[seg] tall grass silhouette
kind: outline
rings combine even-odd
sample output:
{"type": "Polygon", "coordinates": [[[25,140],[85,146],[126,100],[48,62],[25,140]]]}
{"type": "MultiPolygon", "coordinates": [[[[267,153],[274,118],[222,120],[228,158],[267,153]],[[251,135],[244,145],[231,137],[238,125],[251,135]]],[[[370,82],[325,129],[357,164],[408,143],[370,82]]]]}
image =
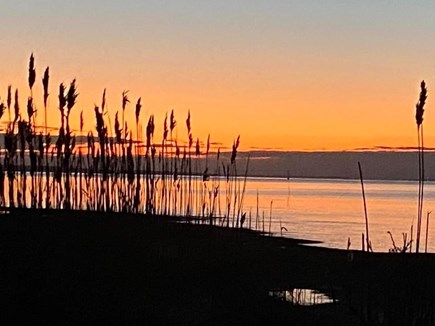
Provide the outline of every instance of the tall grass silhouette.
{"type": "Polygon", "coordinates": [[[241,137],[235,140],[231,151],[224,160],[218,148],[216,158],[216,169],[212,174],[209,160],[212,149],[209,135],[204,149],[199,137],[194,143],[190,111],[186,119],[187,141],[184,145],[176,136],[177,121],[173,110],[164,118],[162,139],[158,141],[155,136],[155,116],[149,115],[143,135],[141,111],[142,105],[141,98],[137,99],[135,106],[135,132],[128,127],[125,117],[130,101],[128,91],[123,91],[121,98],[121,120],[118,111],[115,115],[113,130],[106,106],[106,93],[104,89],[101,106],[94,106],[95,130],[89,130],[85,136],[83,111],[80,112],[80,130],[78,134],[71,127],[71,112],[76,108],[79,95],[76,80],[72,80],[67,88],[62,82],[58,88],[57,107],[60,117],[59,129],[55,137],[50,135],[47,117],[51,108],[48,103],[50,83],[49,66],[45,69],[42,79],[44,118],[42,126],[38,126],[33,91],[36,78],[35,58],[32,53],[29,60],[28,84],[30,93],[27,102],[27,118],[21,113],[19,92],[15,89],[14,117],[11,116],[12,96],[12,86],[8,86],[6,104],[0,101],[0,120],[8,109],[8,118],[4,139],[4,150],[0,154],[0,199],[3,206],[25,208],[80,210],[139,213],[151,215],[181,217],[188,221],[214,224],[217,219],[225,226],[242,226],[246,215],[243,209],[243,194],[246,188],[247,166],[243,179],[237,175],[236,157],[241,137]],[[226,180],[225,201],[226,209],[222,211],[220,202],[221,180],[222,169],[226,180]]]}
{"type": "Polygon", "coordinates": [[[427,90],[426,85],[424,79],[420,85],[421,90],[420,92],[419,99],[416,105],[416,112],[415,116],[417,128],[418,142],[418,179],[419,183],[418,188],[418,198],[417,219],[416,242],[416,253],[420,252],[419,251],[421,234],[421,227],[423,215],[424,184],[425,173],[424,166],[424,142],[423,125],[423,121],[424,107],[426,102],[427,96],[427,90]]]}

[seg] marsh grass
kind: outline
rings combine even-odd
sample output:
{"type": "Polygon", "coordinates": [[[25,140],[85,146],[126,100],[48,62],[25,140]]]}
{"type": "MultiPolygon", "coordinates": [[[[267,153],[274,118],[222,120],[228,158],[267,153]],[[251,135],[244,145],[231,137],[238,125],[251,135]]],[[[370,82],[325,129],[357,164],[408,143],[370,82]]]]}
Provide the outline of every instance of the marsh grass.
{"type": "Polygon", "coordinates": [[[427,90],[426,85],[424,79],[420,85],[421,90],[420,91],[419,99],[416,105],[416,111],[415,116],[417,128],[418,144],[418,178],[419,182],[418,189],[418,196],[417,219],[416,242],[416,246],[415,250],[418,254],[420,247],[421,227],[423,216],[424,185],[425,174],[424,157],[424,144],[423,123],[424,107],[426,102],[427,96],[427,90]]]}
{"type": "Polygon", "coordinates": [[[216,219],[223,225],[242,228],[246,218],[243,202],[249,163],[248,159],[243,177],[238,176],[236,159],[240,141],[240,136],[234,141],[231,152],[223,159],[219,148],[216,152],[215,172],[211,172],[211,155],[213,150],[209,135],[204,146],[198,137],[194,143],[190,110],[186,119],[187,139],[186,144],[175,136],[177,124],[174,109],[165,117],[161,142],[155,138],[155,116],[141,117],[141,97],[135,103],[135,130],[129,129],[124,115],[130,102],[128,91],[123,91],[121,98],[121,119],[116,111],[112,130],[110,115],[106,108],[106,93],[104,89],[101,106],[94,106],[95,128],[85,133],[84,113],[80,111],[79,134],[71,128],[71,113],[76,106],[79,95],[75,78],[67,88],[62,82],[58,88],[58,109],[60,121],[57,134],[52,142],[47,119],[51,109],[49,105],[50,71],[47,66],[42,77],[44,120],[42,127],[37,127],[36,108],[33,92],[36,76],[35,59],[32,53],[29,60],[28,84],[30,93],[26,107],[27,119],[21,114],[19,94],[15,89],[14,117],[11,116],[12,98],[12,86],[8,86],[6,105],[0,101],[0,119],[7,108],[9,117],[0,167],[0,200],[2,205],[11,207],[122,212],[179,217],[191,222],[215,224],[216,219]],[[225,209],[221,210],[221,184],[222,170],[225,182],[225,209]],[[143,135],[142,119],[148,119],[143,135]]]}

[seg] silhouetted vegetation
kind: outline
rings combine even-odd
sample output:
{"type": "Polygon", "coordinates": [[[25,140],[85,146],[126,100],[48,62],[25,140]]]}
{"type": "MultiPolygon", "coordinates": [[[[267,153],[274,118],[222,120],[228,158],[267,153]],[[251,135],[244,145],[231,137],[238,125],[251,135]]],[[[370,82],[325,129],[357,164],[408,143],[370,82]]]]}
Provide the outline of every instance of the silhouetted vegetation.
{"type": "Polygon", "coordinates": [[[240,136],[234,142],[230,156],[223,161],[219,148],[215,151],[216,159],[215,172],[211,171],[210,159],[213,154],[209,135],[205,146],[198,138],[194,141],[190,111],[186,120],[187,141],[180,141],[175,135],[176,119],[174,110],[163,121],[163,136],[158,140],[155,134],[155,120],[153,115],[141,117],[141,98],[137,99],[135,107],[135,133],[128,127],[125,116],[130,104],[129,91],[121,92],[121,122],[116,111],[112,131],[110,116],[106,107],[106,90],[103,91],[101,106],[94,106],[95,128],[84,135],[83,110],[80,115],[80,132],[73,131],[70,120],[71,112],[75,109],[79,94],[75,78],[67,87],[62,83],[58,86],[57,105],[60,122],[57,136],[50,135],[47,119],[48,103],[50,83],[49,68],[47,67],[42,77],[44,116],[44,127],[37,126],[37,112],[34,101],[33,90],[36,79],[35,59],[32,53],[29,62],[28,84],[30,92],[27,102],[27,118],[22,114],[18,90],[15,90],[14,117],[11,121],[12,86],[8,87],[7,103],[0,106],[0,119],[7,108],[9,113],[5,138],[5,149],[2,153],[0,188],[1,204],[11,207],[101,211],[106,212],[130,212],[154,215],[168,215],[181,217],[187,220],[213,224],[218,218],[222,226],[242,226],[241,220],[246,214],[243,210],[243,193],[245,189],[247,171],[244,179],[238,177],[236,158],[240,141],[240,136]],[[221,206],[221,176],[225,177],[224,209],[221,206]],[[147,125],[143,133],[142,125],[147,125]]]}
{"type": "Polygon", "coordinates": [[[426,85],[424,81],[422,81],[420,86],[421,88],[419,99],[416,105],[416,113],[415,115],[417,128],[418,140],[418,166],[419,178],[418,199],[417,220],[416,241],[416,245],[415,252],[418,253],[420,248],[421,229],[423,214],[424,185],[425,178],[424,161],[424,152],[423,121],[424,107],[426,102],[427,96],[427,90],[426,85]]]}

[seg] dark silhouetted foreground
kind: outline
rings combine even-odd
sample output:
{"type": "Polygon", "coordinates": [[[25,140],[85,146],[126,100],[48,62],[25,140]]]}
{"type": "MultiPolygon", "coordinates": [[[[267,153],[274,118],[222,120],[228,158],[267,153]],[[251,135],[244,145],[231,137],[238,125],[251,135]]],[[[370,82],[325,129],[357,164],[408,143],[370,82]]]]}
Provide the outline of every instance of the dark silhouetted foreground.
{"type": "Polygon", "coordinates": [[[23,210],[17,209],[0,216],[0,258],[2,309],[1,322],[47,324],[78,324],[89,323],[108,324],[133,323],[153,325],[261,325],[265,324],[328,325],[430,325],[434,323],[434,285],[435,255],[385,254],[371,254],[327,249],[300,245],[297,240],[267,237],[247,230],[177,223],[173,220],[126,214],[68,211],[23,210]],[[310,288],[327,293],[336,303],[307,307],[294,305],[268,296],[270,290],[290,290],[294,288],[310,288]]]}

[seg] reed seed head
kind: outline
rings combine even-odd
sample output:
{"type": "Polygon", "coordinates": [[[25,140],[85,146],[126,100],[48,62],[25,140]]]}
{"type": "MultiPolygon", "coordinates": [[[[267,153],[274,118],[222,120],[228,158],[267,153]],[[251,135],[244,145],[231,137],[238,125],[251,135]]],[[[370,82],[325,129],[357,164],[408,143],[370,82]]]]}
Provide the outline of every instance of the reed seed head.
{"type": "Polygon", "coordinates": [[[174,110],[171,111],[170,120],[170,128],[171,132],[172,132],[176,125],[175,115],[174,114],[174,110]]]}
{"type": "Polygon", "coordinates": [[[420,85],[421,89],[419,99],[417,104],[416,105],[416,113],[415,115],[417,127],[419,128],[423,121],[424,107],[427,97],[427,90],[426,85],[424,80],[423,80],[420,85]]]}
{"type": "Polygon", "coordinates": [[[80,132],[82,133],[84,125],[83,111],[81,111],[80,116],[80,132]]]}
{"type": "Polygon", "coordinates": [[[59,93],[58,97],[59,101],[59,109],[61,113],[61,114],[63,118],[64,113],[64,109],[66,105],[67,101],[66,97],[65,96],[65,87],[62,82],[59,86],[59,93]]]}
{"type": "Polygon", "coordinates": [[[148,122],[147,129],[147,138],[152,138],[154,134],[154,128],[155,130],[154,121],[154,115],[151,115],[148,122]]]}
{"type": "Polygon", "coordinates": [[[6,109],[6,107],[4,103],[2,103],[4,102],[0,103],[0,120],[3,115],[6,109]]]}
{"type": "Polygon", "coordinates": [[[238,136],[238,137],[234,143],[233,142],[232,151],[231,160],[231,164],[234,164],[235,162],[235,161],[237,154],[237,150],[239,146],[240,142],[240,136],[238,136]]]}
{"type": "Polygon", "coordinates": [[[188,116],[186,120],[186,124],[188,132],[189,134],[191,131],[191,122],[190,109],[188,112],[188,116]]]}
{"type": "Polygon", "coordinates": [[[14,105],[15,117],[15,121],[17,121],[19,117],[20,112],[18,111],[20,111],[19,104],[19,100],[18,89],[16,89],[15,94],[15,101],[14,105]]]}
{"type": "Polygon", "coordinates": [[[47,67],[44,73],[43,79],[42,79],[44,95],[44,105],[46,108],[47,104],[47,100],[49,95],[48,91],[49,81],[49,67],[47,67]]]}
{"type": "Polygon", "coordinates": [[[141,102],[141,98],[140,98],[137,100],[135,112],[136,118],[136,124],[138,124],[140,113],[142,107],[141,102]]]}
{"type": "Polygon", "coordinates": [[[69,115],[71,110],[74,106],[76,102],[76,100],[79,94],[77,93],[76,84],[76,79],[74,79],[71,83],[67,93],[67,103],[68,115],[69,115]]]}
{"type": "Polygon", "coordinates": [[[102,101],[102,106],[101,104],[102,112],[104,113],[106,105],[106,89],[103,90],[102,101]]]}
{"type": "Polygon", "coordinates": [[[8,87],[7,101],[7,105],[8,109],[10,109],[12,100],[12,87],[10,84],[8,87]]]}
{"type": "Polygon", "coordinates": [[[163,140],[167,140],[168,133],[167,118],[168,118],[167,115],[167,113],[164,120],[163,130],[164,128],[163,135],[163,140]]]}
{"type": "Polygon", "coordinates": [[[32,53],[29,60],[29,73],[28,78],[29,88],[32,89],[35,82],[36,76],[36,74],[34,62],[34,58],[33,53],[32,53]]]}
{"type": "Polygon", "coordinates": [[[128,96],[128,92],[129,92],[128,90],[124,90],[122,93],[122,107],[123,111],[125,111],[127,104],[130,103],[128,96]]]}

